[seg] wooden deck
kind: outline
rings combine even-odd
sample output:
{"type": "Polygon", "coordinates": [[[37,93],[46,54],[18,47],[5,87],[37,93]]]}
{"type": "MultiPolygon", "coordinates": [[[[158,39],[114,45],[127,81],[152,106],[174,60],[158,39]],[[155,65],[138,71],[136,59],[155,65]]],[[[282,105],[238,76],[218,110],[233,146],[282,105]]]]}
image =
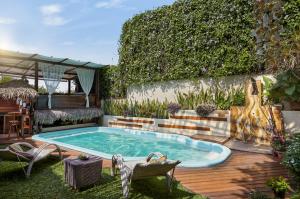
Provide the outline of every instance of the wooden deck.
{"type": "MultiPolygon", "coordinates": [[[[178,168],[175,173],[176,179],[182,183],[188,190],[207,196],[212,199],[243,199],[248,198],[248,194],[251,190],[258,189],[267,193],[272,193],[265,185],[267,179],[271,177],[280,175],[287,176],[287,171],[275,160],[269,155],[246,152],[232,151],[232,155],[223,163],[214,167],[189,169],[185,168],[178,168]]],[[[75,156],[80,153],[76,151],[71,150],[64,152],[64,156],[75,156]]],[[[24,141],[24,140],[0,139],[0,144],[18,141],[24,141]]],[[[26,138],[25,141],[31,142],[35,145],[39,145],[43,143],[32,141],[30,138],[26,138]]],[[[110,167],[111,165],[110,160],[104,160],[104,167],[110,167]]]]}
{"type": "Polygon", "coordinates": [[[271,177],[274,176],[282,175],[287,177],[287,171],[276,161],[269,155],[246,152],[232,151],[233,152],[229,159],[224,162],[224,163],[214,167],[209,168],[187,169],[178,169],[176,173],[176,179],[180,181],[188,189],[201,194],[208,196],[213,199],[220,199],[247,198],[248,194],[251,190],[257,189],[267,193],[271,192],[266,186],[266,180],[271,177]]]}

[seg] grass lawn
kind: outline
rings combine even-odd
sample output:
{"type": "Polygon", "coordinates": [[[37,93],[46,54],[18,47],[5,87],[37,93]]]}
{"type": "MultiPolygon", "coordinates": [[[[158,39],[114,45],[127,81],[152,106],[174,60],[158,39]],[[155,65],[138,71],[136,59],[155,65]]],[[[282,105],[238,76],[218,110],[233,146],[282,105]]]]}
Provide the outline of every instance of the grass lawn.
{"type": "MultiPolygon", "coordinates": [[[[51,199],[69,199],[80,198],[84,199],[103,198],[111,199],[118,198],[122,198],[121,185],[120,177],[110,177],[110,169],[106,168],[103,172],[103,180],[98,184],[85,190],[78,191],[70,189],[64,182],[64,173],[63,162],[57,159],[52,157],[34,165],[30,179],[26,179],[22,167],[27,164],[23,163],[20,163],[4,161],[0,162],[0,199],[11,199],[36,198],[40,199],[44,198],[51,199]]],[[[174,183],[173,192],[169,194],[166,189],[165,178],[155,178],[142,181],[137,181],[132,184],[130,194],[130,198],[171,198],[202,199],[205,198],[191,193],[183,188],[179,183],[174,183]]]]}

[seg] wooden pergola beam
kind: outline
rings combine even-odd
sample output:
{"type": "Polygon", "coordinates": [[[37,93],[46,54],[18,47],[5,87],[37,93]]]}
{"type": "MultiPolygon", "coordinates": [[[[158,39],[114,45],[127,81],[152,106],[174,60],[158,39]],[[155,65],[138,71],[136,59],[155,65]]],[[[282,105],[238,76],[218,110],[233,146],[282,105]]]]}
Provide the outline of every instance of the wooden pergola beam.
{"type": "MultiPolygon", "coordinates": [[[[32,67],[31,65],[30,68],[27,68],[19,66],[7,64],[0,63],[0,68],[1,66],[8,67],[9,67],[9,69],[13,68],[25,70],[27,71],[23,74],[25,75],[25,73],[28,73],[32,67]]],[[[66,72],[63,74],[72,75],[76,75],[76,73],[72,73],[66,72]]],[[[41,70],[38,69],[39,73],[41,70]]],[[[36,61],[34,64],[35,66],[36,61]]]]}
{"type": "MultiPolygon", "coordinates": [[[[22,73],[18,73],[12,72],[14,73],[10,72],[0,71],[1,74],[5,75],[9,75],[15,77],[21,77],[25,75],[22,73]]],[[[35,74],[31,75],[27,75],[25,76],[31,78],[29,79],[33,79],[35,78],[35,74]]],[[[42,75],[38,75],[39,79],[38,77],[39,80],[44,80],[44,77],[42,75]]],[[[62,78],[62,80],[66,80],[64,82],[68,80],[69,80],[74,78],[62,78]]]]}
{"type": "Polygon", "coordinates": [[[21,60],[37,62],[46,63],[56,65],[61,65],[70,67],[81,68],[87,68],[94,69],[96,68],[85,66],[91,62],[87,62],[83,64],[79,65],[71,64],[67,64],[60,61],[56,62],[52,61],[38,59],[33,57],[22,57],[11,55],[1,55],[0,53],[0,58],[12,59],[21,60]]]}

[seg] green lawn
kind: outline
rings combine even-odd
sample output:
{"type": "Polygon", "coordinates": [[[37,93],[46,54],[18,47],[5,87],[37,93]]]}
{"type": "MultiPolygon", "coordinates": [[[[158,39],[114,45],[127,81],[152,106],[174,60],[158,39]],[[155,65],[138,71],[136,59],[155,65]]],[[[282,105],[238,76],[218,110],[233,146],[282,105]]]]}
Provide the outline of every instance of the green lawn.
{"type": "MultiPolygon", "coordinates": [[[[110,169],[104,169],[102,182],[88,189],[80,191],[73,190],[64,183],[64,179],[63,172],[64,174],[63,162],[55,158],[49,158],[34,165],[30,179],[25,178],[22,168],[22,164],[13,162],[4,161],[0,162],[0,198],[7,199],[26,198],[32,198],[63,199],[80,198],[84,199],[101,198],[113,199],[122,197],[120,177],[115,178],[110,176],[110,169]]],[[[151,179],[148,179],[144,181],[137,181],[132,184],[130,194],[130,198],[184,198],[188,199],[193,198],[203,199],[203,197],[194,194],[187,191],[178,183],[174,183],[173,193],[169,194],[166,190],[165,178],[155,178],[151,179]]]]}

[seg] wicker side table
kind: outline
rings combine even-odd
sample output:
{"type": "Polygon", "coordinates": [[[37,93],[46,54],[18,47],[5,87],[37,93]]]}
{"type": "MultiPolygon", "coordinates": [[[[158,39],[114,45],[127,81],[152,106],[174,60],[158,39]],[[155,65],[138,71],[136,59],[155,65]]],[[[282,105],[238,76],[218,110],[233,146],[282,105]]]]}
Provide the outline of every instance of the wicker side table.
{"type": "Polygon", "coordinates": [[[76,189],[78,189],[92,185],[98,182],[101,178],[102,167],[103,159],[95,156],[91,156],[88,160],[72,159],[65,159],[64,161],[65,175],[65,180],[67,184],[76,189]]]}

